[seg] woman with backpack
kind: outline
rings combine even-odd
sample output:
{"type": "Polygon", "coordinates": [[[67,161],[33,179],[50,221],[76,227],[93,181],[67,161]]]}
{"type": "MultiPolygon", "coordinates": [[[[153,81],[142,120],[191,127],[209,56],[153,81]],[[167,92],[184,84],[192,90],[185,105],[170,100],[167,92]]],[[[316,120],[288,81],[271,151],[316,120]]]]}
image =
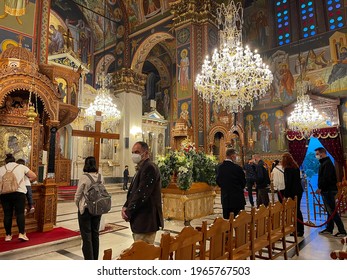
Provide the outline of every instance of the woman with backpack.
{"type": "Polygon", "coordinates": [[[12,154],[6,154],[5,165],[0,168],[0,198],[2,206],[4,213],[4,227],[6,232],[5,241],[8,242],[12,240],[12,223],[13,211],[15,211],[16,219],[19,233],[18,238],[23,241],[27,241],[29,240],[25,232],[25,207],[26,195],[27,189],[25,183],[25,176],[27,176],[31,182],[36,179],[36,174],[32,171],[25,165],[17,164],[12,154]]]}
{"type": "Polygon", "coordinates": [[[102,175],[98,173],[98,169],[96,163],[95,157],[90,156],[85,159],[85,164],[83,170],[84,174],[80,177],[74,200],[78,208],[78,218],[79,226],[83,244],[82,246],[82,250],[85,260],[98,260],[99,250],[99,230],[101,215],[92,215],[88,209],[87,204],[86,197],[89,189],[93,182],[92,181],[96,182],[100,180],[102,184],[104,181],[102,175]]]}

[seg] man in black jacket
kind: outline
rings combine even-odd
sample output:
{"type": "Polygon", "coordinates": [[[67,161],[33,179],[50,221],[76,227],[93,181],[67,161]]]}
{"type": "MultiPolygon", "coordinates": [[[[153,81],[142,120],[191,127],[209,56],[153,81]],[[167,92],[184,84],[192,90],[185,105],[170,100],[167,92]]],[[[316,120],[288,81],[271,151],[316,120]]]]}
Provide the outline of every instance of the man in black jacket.
{"type": "Polygon", "coordinates": [[[264,162],[261,158],[260,155],[257,154],[253,156],[255,160],[256,166],[256,179],[257,199],[257,207],[258,207],[262,204],[266,206],[266,207],[270,204],[268,193],[268,185],[270,184],[270,180],[268,170],[264,167],[265,163],[264,162]]]}
{"type": "Polygon", "coordinates": [[[234,216],[238,215],[239,211],[244,209],[246,203],[244,195],[244,189],[246,182],[245,175],[242,168],[236,164],[236,151],[233,149],[228,149],[226,152],[226,158],[222,164],[218,167],[217,176],[216,180],[218,185],[221,189],[221,200],[223,211],[223,219],[229,219],[230,213],[234,213],[234,216]]]}
{"type": "Polygon", "coordinates": [[[326,210],[328,215],[328,219],[329,221],[326,228],[318,233],[323,234],[333,234],[334,224],[335,221],[338,231],[334,236],[337,237],[342,237],[346,236],[346,231],[343,223],[337,211],[334,216],[330,221],[330,216],[334,213],[336,205],[335,204],[335,197],[337,193],[337,179],[335,167],[330,159],[327,155],[326,150],[321,147],[316,149],[315,148],[316,158],[319,160],[320,164],[318,176],[318,188],[316,192],[317,194],[321,194],[324,204],[326,210]]]}

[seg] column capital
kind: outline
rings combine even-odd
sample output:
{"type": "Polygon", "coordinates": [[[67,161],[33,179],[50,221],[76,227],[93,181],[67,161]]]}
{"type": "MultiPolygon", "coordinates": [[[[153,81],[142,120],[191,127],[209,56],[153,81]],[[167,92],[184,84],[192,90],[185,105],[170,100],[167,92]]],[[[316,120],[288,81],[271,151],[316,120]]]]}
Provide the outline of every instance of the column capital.
{"type": "Polygon", "coordinates": [[[171,8],[171,12],[174,16],[173,20],[176,28],[180,26],[189,22],[197,23],[201,23],[210,20],[215,21],[216,17],[216,12],[218,5],[217,1],[207,0],[179,0],[169,3],[171,8]]]}
{"type": "Polygon", "coordinates": [[[145,88],[146,80],[147,75],[140,73],[137,72],[132,69],[127,68],[123,68],[123,69],[113,73],[114,88],[116,93],[121,91],[130,92],[137,94],[142,96],[144,92],[145,88]]]}
{"type": "Polygon", "coordinates": [[[60,121],[52,120],[48,120],[46,123],[46,125],[50,128],[57,128],[57,130],[60,124],[60,121]]]}

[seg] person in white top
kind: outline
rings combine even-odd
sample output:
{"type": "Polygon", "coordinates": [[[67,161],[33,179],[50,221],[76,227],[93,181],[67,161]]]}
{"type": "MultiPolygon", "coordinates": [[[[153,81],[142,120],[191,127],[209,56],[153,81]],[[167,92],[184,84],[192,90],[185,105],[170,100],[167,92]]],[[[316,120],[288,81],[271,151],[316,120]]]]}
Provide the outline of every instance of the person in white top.
{"type": "Polygon", "coordinates": [[[284,171],[280,161],[276,160],[273,165],[273,168],[271,174],[271,179],[273,183],[275,190],[277,190],[278,200],[282,203],[284,195],[285,184],[284,177],[284,171]]]}
{"type": "Polygon", "coordinates": [[[19,232],[18,238],[23,241],[27,241],[29,240],[25,232],[25,216],[24,214],[26,194],[27,190],[24,179],[26,175],[32,181],[36,179],[36,174],[32,171],[26,166],[17,164],[12,154],[7,154],[5,161],[6,164],[0,168],[0,180],[2,180],[3,175],[9,170],[13,171],[19,185],[17,191],[11,193],[1,194],[0,197],[1,202],[4,213],[4,227],[6,232],[5,241],[12,241],[12,223],[13,211],[15,211],[16,219],[19,232]]]}

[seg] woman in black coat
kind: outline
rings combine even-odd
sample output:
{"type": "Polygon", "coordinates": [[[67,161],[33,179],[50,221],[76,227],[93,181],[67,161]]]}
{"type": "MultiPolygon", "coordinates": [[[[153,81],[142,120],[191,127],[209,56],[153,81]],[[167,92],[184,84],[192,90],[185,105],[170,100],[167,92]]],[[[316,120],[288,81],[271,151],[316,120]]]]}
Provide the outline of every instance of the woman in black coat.
{"type": "Polygon", "coordinates": [[[286,198],[290,198],[294,199],[297,195],[297,217],[299,221],[297,223],[297,230],[298,236],[304,236],[304,226],[301,222],[303,221],[303,216],[300,207],[303,191],[301,183],[300,170],[298,165],[290,153],[284,153],[282,157],[282,165],[284,169],[284,174],[285,186],[284,195],[286,198]]]}

